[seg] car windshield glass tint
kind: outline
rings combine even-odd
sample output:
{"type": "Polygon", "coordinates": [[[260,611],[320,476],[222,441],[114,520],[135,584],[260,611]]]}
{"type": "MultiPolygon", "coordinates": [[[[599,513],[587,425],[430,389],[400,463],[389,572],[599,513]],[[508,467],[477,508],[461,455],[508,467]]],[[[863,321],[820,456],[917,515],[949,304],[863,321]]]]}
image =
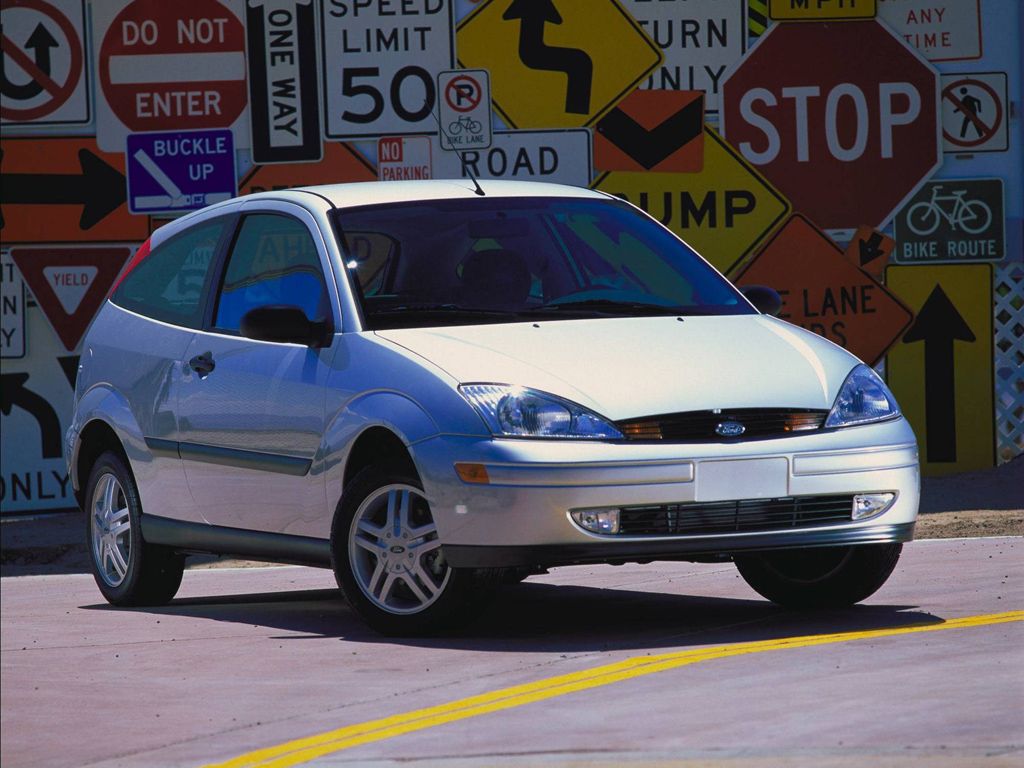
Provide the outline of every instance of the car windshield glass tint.
{"type": "Polygon", "coordinates": [[[347,267],[354,276],[369,329],[519,321],[536,318],[561,319],[658,315],[754,314],[740,294],[681,241],[651,219],[621,201],[569,198],[475,198],[380,205],[340,210],[337,215],[347,267]]]}

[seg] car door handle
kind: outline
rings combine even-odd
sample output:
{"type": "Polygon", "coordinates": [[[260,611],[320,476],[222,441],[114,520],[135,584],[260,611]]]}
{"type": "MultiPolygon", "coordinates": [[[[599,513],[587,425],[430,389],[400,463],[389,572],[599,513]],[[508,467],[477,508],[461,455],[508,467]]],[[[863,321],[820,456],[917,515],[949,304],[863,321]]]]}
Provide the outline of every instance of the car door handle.
{"type": "Polygon", "coordinates": [[[212,356],[212,352],[205,352],[190,359],[188,363],[189,367],[198,374],[200,378],[204,378],[212,372],[216,366],[212,356]]]}

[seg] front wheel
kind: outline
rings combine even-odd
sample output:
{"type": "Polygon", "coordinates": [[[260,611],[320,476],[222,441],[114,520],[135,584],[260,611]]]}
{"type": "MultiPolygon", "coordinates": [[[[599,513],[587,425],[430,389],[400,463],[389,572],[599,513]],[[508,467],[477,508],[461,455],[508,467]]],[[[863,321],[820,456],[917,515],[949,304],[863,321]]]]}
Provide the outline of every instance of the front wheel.
{"type": "Polygon", "coordinates": [[[862,601],[878,590],[886,581],[896,566],[902,547],[899,543],[832,547],[791,550],[735,556],[735,563],[742,577],[757,593],[778,604],[793,608],[824,608],[845,607],[862,601]]]}
{"type": "Polygon", "coordinates": [[[437,631],[464,617],[471,607],[475,575],[473,571],[452,568],[446,562],[429,504],[417,478],[371,466],[359,472],[345,489],[332,525],[331,542],[332,564],[338,585],[354,610],[373,628],[386,635],[420,635],[437,631]]]}

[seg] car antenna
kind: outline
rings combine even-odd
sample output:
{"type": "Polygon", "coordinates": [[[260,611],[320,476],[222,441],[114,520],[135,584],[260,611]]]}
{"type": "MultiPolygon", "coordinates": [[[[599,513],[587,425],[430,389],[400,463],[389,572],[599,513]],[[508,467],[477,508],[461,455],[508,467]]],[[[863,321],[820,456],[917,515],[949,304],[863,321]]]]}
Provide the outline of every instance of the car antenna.
{"type": "MultiPolygon", "coordinates": [[[[461,150],[454,150],[458,155],[460,159],[460,164],[464,173],[466,173],[473,183],[475,188],[474,193],[479,196],[485,196],[486,194],[473,173],[465,162],[461,150]]],[[[454,146],[449,135],[444,130],[439,119],[439,116],[432,110],[429,112],[437,124],[440,133],[443,137],[448,139],[451,146],[454,146]]]]}

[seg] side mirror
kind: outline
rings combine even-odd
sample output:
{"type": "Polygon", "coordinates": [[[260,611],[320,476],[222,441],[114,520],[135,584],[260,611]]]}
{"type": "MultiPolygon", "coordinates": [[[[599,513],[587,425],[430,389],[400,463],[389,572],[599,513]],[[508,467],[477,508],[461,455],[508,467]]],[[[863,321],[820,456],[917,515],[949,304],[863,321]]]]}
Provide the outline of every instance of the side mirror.
{"type": "Polygon", "coordinates": [[[782,307],[782,299],[778,292],[768,286],[752,285],[739,288],[745,297],[750,301],[759,312],[777,317],[782,307]]]}
{"type": "Polygon", "coordinates": [[[240,320],[240,332],[243,337],[264,341],[301,344],[312,347],[319,347],[324,345],[327,334],[327,323],[310,321],[301,308],[291,305],[269,305],[251,309],[240,320]]]}

